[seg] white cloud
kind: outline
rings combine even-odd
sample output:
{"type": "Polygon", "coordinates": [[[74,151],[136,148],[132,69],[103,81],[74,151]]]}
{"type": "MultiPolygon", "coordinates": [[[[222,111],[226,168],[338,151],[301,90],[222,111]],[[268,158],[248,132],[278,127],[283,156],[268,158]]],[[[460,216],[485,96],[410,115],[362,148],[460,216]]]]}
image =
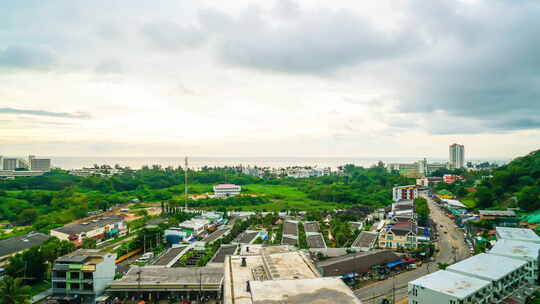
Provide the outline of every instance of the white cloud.
{"type": "Polygon", "coordinates": [[[74,3],[44,2],[0,4],[0,108],[33,111],[24,113],[0,113],[0,140],[13,153],[24,153],[38,142],[44,154],[81,154],[124,155],[138,146],[137,153],[166,155],[170,153],[210,155],[415,156],[433,155],[445,157],[449,142],[465,142],[471,155],[508,157],[537,148],[540,111],[537,52],[540,48],[536,38],[540,5],[533,1],[454,1],[335,1],[331,4],[323,1],[235,1],[226,5],[218,1],[207,0],[195,2],[160,1],[160,9],[145,1],[74,3]],[[68,121],[73,113],[83,113],[92,118],[68,121]],[[61,151],[49,142],[60,143],[61,151]]]}

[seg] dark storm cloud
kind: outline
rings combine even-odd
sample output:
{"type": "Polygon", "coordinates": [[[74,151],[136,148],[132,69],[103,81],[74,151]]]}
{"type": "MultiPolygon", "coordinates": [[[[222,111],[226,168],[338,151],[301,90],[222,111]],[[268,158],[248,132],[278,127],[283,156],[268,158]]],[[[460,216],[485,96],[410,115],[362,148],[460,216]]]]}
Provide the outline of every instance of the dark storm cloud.
{"type": "Polygon", "coordinates": [[[40,116],[56,117],[65,118],[72,118],[83,119],[90,118],[89,114],[81,112],[72,113],[62,112],[55,112],[39,110],[24,109],[20,109],[12,108],[4,107],[6,108],[0,108],[0,114],[22,114],[40,116]]]}
{"type": "Polygon", "coordinates": [[[56,62],[56,56],[49,50],[45,48],[30,46],[15,45],[13,46],[9,46],[4,49],[0,49],[0,67],[9,68],[22,68],[24,69],[41,68],[49,66],[56,62]]]}
{"type": "Polygon", "coordinates": [[[427,50],[414,64],[401,64],[402,73],[397,92],[399,102],[398,107],[399,112],[422,113],[429,117],[434,113],[445,113],[454,120],[454,124],[463,124],[459,119],[476,120],[475,128],[466,130],[446,124],[437,127],[437,133],[475,133],[498,132],[527,129],[536,129],[540,127],[540,58],[540,3],[528,1],[517,3],[516,1],[497,1],[497,6],[488,1],[473,5],[466,5],[451,1],[415,3],[414,7],[422,22],[417,25],[418,29],[429,35],[434,41],[431,50],[427,50]],[[443,4],[446,10],[442,10],[432,7],[443,4]],[[437,31],[429,34],[434,27],[437,31]]]}
{"type": "Polygon", "coordinates": [[[261,11],[255,8],[249,8],[239,18],[232,18],[217,11],[207,10],[202,16],[203,24],[209,25],[210,30],[214,29],[218,30],[218,53],[223,63],[249,68],[290,73],[317,74],[332,72],[343,67],[386,59],[396,59],[416,49],[420,43],[417,36],[405,29],[393,32],[380,31],[364,18],[344,9],[332,11],[319,11],[308,14],[302,13],[299,18],[293,20],[288,19],[278,25],[272,24],[261,11]]]}

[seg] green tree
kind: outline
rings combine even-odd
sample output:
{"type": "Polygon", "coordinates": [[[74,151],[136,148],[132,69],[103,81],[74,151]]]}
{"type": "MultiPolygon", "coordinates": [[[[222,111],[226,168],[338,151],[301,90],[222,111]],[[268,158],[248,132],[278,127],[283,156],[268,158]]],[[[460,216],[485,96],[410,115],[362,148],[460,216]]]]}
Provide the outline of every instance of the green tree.
{"type": "Polygon", "coordinates": [[[27,225],[32,223],[38,218],[39,214],[38,210],[37,210],[33,208],[29,208],[31,209],[26,209],[21,212],[18,218],[17,223],[21,225],[27,225]]]}
{"type": "Polygon", "coordinates": [[[96,248],[97,240],[93,238],[85,238],[83,239],[82,248],[89,249],[94,249],[96,248]]]}
{"type": "Polygon", "coordinates": [[[22,285],[22,278],[14,278],[10,276],[6,276],[0,283],[0,304],[25,304],[30,303],[30,287],[22,285]]]}
{"type": "Polygon", "coordinates": [[[494,197],[491,189],[486,186],[482,186],[480,187],[479,187],[475,195],[475,196],[478,201],[477,207],[481,208],[486,208],[490,207],[494,205],[494,197]]]}
{"type": "Polygon", "coordinates": [[[517,195],[519,207],[527,211],[532,211],[536,210],[540,208],[540,187],[530,186],[525,186],[517,195]]]}
{"type": "Polygon", "coordinates": [[[429,210],[428,204],[426,199],[421,197],[419,197],[414,199],[415,209],[415,211],[418,215],[418,224],[422,226],[426,226],[428,222],[429,210]]]}

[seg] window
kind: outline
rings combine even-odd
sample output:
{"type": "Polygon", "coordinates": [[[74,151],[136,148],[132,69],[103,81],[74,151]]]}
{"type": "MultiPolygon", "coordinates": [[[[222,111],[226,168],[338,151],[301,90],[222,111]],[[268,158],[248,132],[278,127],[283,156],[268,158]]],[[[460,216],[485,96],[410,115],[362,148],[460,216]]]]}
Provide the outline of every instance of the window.
{"type": "Polygon", "coordinates": [[[54,288],[63,289],[67,288],[66,287],[66,283],[64,282],[54,282],[54,288]]]}
{"type": "Polygon", "coordinates": [[[54,275],[53,277],[60,278],[66,278],[66,272],[64,271],[56,271],[55,270],[54,275]]]}
{"type": "Polygon", "coordinates": [[[80,284],[78,283],[71,283],[70,285],[70,289],[73,290],[79,290],[80,288],[80,284]]]}
{"type": "Polygon", "coordinates": [[[93,278],[93,273],[91,272],[84,272],[83,275],[83,279],[88,280],[92,280],[93,278]]]}
{"type": "Polygon", "coordinates": [[[70,272],[70,279],[79,279],[80,277],[80,273],[78,272],[70,272]]]}
{"type": "Polygon", "coordinates": [[[83,284],[83,290],[88,291],[92,291],[93,289],[93,284],[91,283],[87,283],[83,284]]]}

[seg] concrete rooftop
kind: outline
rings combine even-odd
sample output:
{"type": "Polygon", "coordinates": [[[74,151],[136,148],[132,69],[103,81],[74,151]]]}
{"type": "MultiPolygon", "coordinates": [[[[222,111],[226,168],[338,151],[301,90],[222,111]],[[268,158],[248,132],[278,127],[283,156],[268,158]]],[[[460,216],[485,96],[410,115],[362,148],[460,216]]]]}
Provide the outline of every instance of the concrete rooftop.
{"type": "Polygon", "coordinates": [[[504,227],[496,227],[496,232],[500,239],[507,239],[525,241],[540,243],[540,238],[533,230],[529,229],[514,228],[504,227]]]}
{"type": "Polygon", "coordinates": [[[502,239],[497,241],[497,242],[489,252],[489,253],[502,255],[509,256],[513,256],[517,258],[537,259],[540,255],[540,244],[522,241],[511,240],[507,239],[502,239]]]}
{"type": "Polygon", "coordinates": [[[324,304],[329,303],[352,304],[361,304],[360,300],[356,297],[350,289],[338,278],[312,278],[310,279],[284,280],[264,281],[250,281],[250,286],[253,304],[280,304],[284,303],[291,304],[324,304]]]}
{"type": "Polygon", "coordinates": [[[235,256],[228,256],[225,260],[224,293],[224,303],[239,304],[253,304],[251,292],[247,288],[248,281],[286,280],[297,279],[318,278],[320,275],[308,258],[301,251],[273,253],[266,252],[264,246],[261,250],[261,255],[235,256]],[[246,261],[246,266],[241,266],[243,257],[246,261]]]}
{"type": "Polygon", "coordinates": [[[205,284],[217,285],[221,284],[223,280],[223,267],[197,267],[175,268],[169,268],[161,266],[132,266],[126,275],[120,279],[113,281],[111,287],[132,286],[138,286],[138,272],[140,270],[141,286],[150,285],[192,285],[205,284]]]}
{"type": "Polygon", "coordinates": [[[427,288],[459,299],[463,299],[476,292],[490,285],[489,281],[484,280],[448,271],[440,270],[410,282],[410,284],[427,288]]]}
{"type": "Polygon", "coordinates": [[[465,273],[491,280],[498,280],[527,263],[526,261],[519,260],[507,257],[491,254],[482,253],[471,257],[467,259],[447,267],[447,270],[452,271],[456,271],[461,273],[465,273]]]}

